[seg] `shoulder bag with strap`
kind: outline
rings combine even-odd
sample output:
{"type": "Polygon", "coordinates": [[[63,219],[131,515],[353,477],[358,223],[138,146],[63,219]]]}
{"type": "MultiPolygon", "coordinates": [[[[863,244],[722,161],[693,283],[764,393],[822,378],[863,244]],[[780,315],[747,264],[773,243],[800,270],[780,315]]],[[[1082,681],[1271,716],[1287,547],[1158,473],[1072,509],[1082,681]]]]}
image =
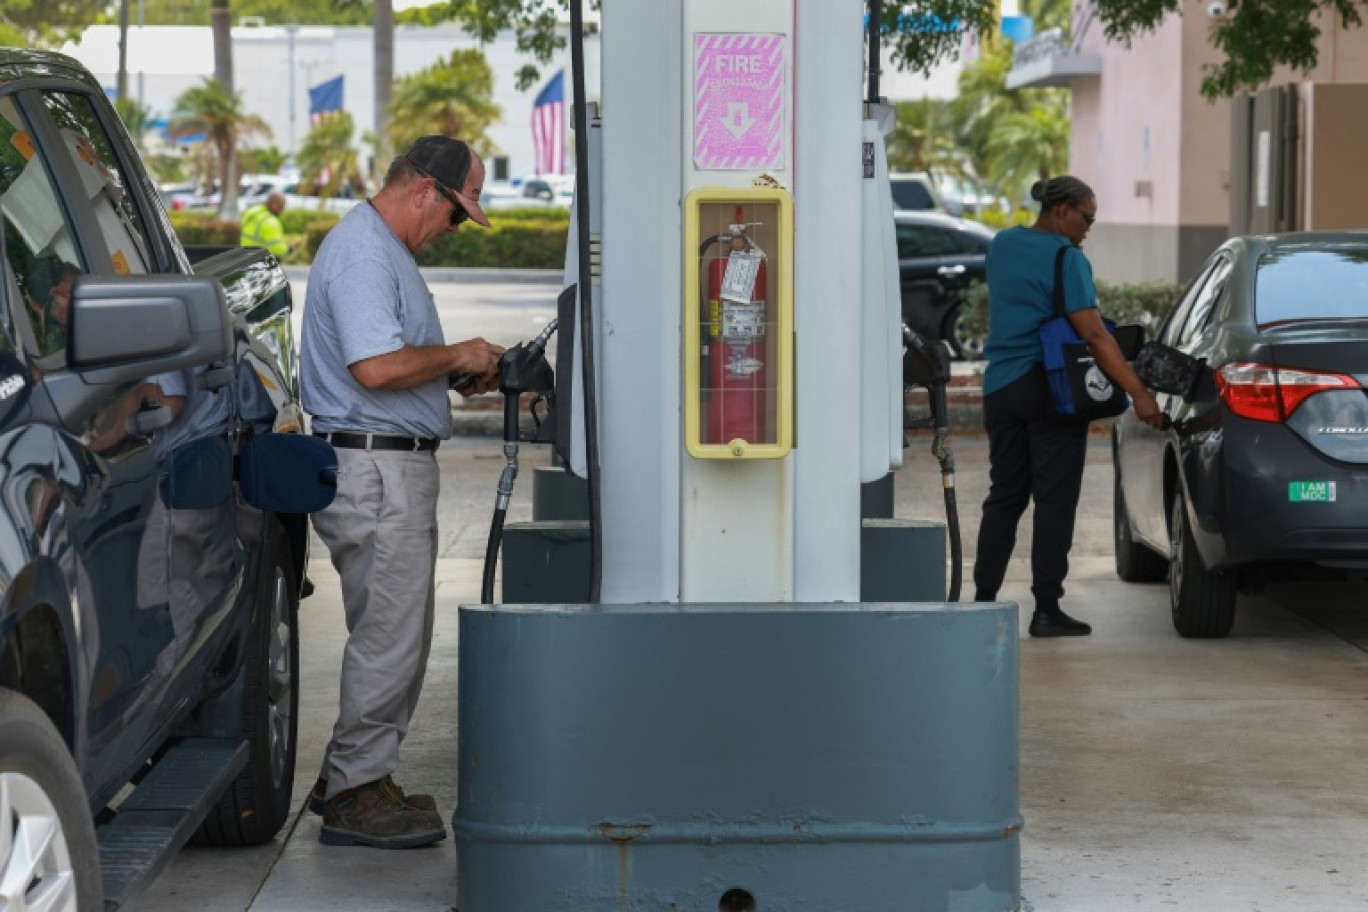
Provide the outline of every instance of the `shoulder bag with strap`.
{"type": "MultiPolygon", "coordinates": [[[[1065,257],[1073,245],[1067,244],[1059,248],[1055,258],[1053,276],[1053,301],[1055,316],[1041,324],[1039,329],[1049,390],[1049,416],[1060,423],[1081,424],[1122,414],[1129,406],[1130,400],[1123,390],[1111,381],[1096,363],[1088,346],[1076,333],[1066,315],[1063,271],[1065,257]]],[[[1109,332],[1114,331],[1115,323],[1104,318],[1103,322],[1109,332]]]]}

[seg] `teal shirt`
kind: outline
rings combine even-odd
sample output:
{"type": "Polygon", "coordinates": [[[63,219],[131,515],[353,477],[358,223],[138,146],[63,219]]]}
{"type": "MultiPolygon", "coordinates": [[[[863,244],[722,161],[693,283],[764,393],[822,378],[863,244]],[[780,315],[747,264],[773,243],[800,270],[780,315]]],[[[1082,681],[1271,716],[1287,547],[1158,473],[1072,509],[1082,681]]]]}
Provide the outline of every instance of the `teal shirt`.
{"type": "MultiPolygon", "coordinates": [[[[1039,325],[1053,317],[1053,274],[1056,252],[1062,246],[1072,247],[1071,242],[1063,236],[1019,226],[998,233],[990,244],[986,259],[986,274],[989,291],[989,332],[984,351],[988,363],[982,388],[985,395],[1001,389],[1026,374],[1044,359],[1039,337],[1039,325]]],[[[1098,306],[1091,267],[1083,252],[1074,246],[1065,256],[1063,273],[1066,313],[1098,306]]]]}

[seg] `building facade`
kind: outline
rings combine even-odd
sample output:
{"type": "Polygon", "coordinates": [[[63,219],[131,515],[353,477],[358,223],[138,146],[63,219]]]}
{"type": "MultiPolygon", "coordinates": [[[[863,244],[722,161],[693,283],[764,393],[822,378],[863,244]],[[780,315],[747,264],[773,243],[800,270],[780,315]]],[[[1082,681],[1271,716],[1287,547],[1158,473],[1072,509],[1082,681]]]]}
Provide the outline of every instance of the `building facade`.
{"type": "MultiPolygon", "coordinates": [[[[1069,169],[1094,187],[1098,198],[1098,220],[1086,244],[1097,276],[1116,283],[1150,280],[1186,281],[1232,230],[1248,230],[1249,221],[1235,218],[1241,206],[1276,206],[1277,197],[1266,192],[1276,156],[1250,149],[1236,109],[1252,104],[1248,97],[1209,102],[1200,92],[1204,67],[1223,59],[1209,38],[1216,16],[1225,14],[1226,5],[1202,0],[1185,0],[1182,16],[1169,16],[1154,33],[1138,38],[1128,47],[1107,41],[1090,2],[1076,3],[1069,35],[1043,35],[1018,49],[1008,88],[1045,85],[1067,86],[1071,94],[1072,131],[1069,169]],[[1255,198],[1245,200],[1246,182],[1237,178],[1232,198],[1232,166],[1238,178],[1250,173],[1255,198]]],[[[1320,23],[1319,63],[1310,73],[1276,72],[1272,84],[1295,83],[1299,105],[1286,137],[1294,160],[1289,169],[1299,187],[1291,188],[1292,214],[1275,227],[1280,230],[1368,226],[1368,216],[1346,218],[1346,205],[1328,203],[1325,188],[1358,180],[1347,168],[1351,131],[1335,130],[1329,115],[1315,126],[1315,98],[1322,98],[1322,110],[1344,110],[1344,92],[1322,93],[1323,86],[1368,82],[1368,30],[1345,30],[1329,20],[1320,23]]]]}

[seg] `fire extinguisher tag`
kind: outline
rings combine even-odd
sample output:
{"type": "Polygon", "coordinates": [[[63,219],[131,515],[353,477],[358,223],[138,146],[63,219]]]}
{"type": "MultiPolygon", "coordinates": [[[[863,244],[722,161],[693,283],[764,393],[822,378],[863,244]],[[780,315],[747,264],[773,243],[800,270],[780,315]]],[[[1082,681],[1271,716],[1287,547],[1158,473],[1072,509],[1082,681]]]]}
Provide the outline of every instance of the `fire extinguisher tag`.
{"type": "Polygon", "coordinates": [[[734,250],[730,254],[722,282],[720,295],[722,299],[742,303],[749,303],[752,298],[760,265],[764,259],[763,254],[756,250],[734,250]]]}
{"type": "Polygon", "coordinates": [[[766,302],[762,301],[739,304],[729,301],[724,304],[721,311],[722,336],[725,341],[733,343],[748,344],[751,340],[765,336],[765,316],[766,302]]]}

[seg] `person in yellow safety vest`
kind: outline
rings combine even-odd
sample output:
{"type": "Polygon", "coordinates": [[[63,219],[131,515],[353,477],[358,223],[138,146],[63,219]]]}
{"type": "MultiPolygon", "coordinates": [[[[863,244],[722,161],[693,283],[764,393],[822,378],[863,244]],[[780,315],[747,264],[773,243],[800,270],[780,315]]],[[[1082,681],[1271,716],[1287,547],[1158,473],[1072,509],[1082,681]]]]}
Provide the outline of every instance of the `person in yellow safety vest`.
{"type": "Polygon", "coordinates": [[[284,241],[283,227],[279,215],[285,209],[286,199],[282,193],[274,191],[267,196],[265,203],[251,207],[242,216],[241,223],[240,246],[249,247],[264,247],[277,258],[282,258],[293,248],[284,241]]]}

